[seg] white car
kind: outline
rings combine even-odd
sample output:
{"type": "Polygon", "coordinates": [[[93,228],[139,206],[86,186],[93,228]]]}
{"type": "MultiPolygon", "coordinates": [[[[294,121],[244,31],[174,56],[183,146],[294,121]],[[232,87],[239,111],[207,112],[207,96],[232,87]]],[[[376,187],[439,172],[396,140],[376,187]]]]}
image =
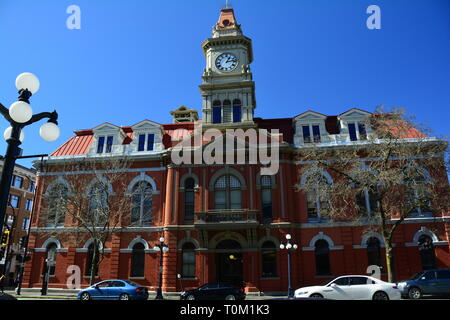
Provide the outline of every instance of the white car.
{"type": "Polygon", "coordinates": [[[341,300],[401,300],[401,293],[396,284],[383,281],[373,277],[362,275],[349,275],[339,277],[324,285],[305,287],[295,290],[295,297],[298,298],[310,297],[315,298],[321,298],[341,300]]]}

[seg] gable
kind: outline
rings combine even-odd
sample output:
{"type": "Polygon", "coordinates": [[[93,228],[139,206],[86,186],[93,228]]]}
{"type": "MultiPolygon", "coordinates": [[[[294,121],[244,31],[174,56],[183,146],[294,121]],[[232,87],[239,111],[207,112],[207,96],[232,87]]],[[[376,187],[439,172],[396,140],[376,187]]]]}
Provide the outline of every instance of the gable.
{"type": "Polygon", "coordinates": [[[364,118],[372,115],[372,113],[362,110],[355,108],[353,108],[343,113],[338,117],[342,118],[364,118]]]}
{"type": "Polygon", "coordinates": [[[320,113],[312,111],[307,111],[303,113],[293,118],[295,119],[292,120],[297,121],[302,121],[319,120],[325,120],[326,118],[326,116],[320,113]]]}

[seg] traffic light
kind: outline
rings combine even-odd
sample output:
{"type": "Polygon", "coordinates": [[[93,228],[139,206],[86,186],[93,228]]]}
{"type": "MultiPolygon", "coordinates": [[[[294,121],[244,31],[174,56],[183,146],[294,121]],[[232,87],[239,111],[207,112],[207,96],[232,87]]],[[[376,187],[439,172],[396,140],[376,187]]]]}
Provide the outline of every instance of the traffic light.
{"type": "Polygon", "coordinates": [[[9,240],[10,232],[9,230],[5,230],[2,235],[1,240],[1,245],[5,246],[8,245],[9,240]]]}
{"type": "Polygon", "coordinates": [[[25,235],[23,238],[22,236],[19,240],[19,248],[23,248],[25,247],[26,237],[25,235]]]}
{"type": "Polygon", "coordinates": [[[5,255],[6,247],[0,247],[0,260],[3,259],[4,255],[5,255]]]}

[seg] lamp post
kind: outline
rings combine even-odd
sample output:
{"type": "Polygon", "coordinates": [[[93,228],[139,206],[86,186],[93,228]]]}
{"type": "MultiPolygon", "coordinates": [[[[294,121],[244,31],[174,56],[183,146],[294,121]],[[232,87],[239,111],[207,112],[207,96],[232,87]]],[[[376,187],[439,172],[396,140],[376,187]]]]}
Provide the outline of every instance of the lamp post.
{"type": "MultiPolygon", "coordinates": [[[[0,180],[0,221],[3,222],[8,203],[8,199],[12,177],[16,159],[21,156],[22,151],[19,147],[24,138],[23,128],[45,118],[49,119],[47,123],[43,124],[40,128],[40,136],[47,141],[54,141],[59,137],[60,131],[57,125],[58,115],[56,111],[50,112],[44,112],[33,115],[29,100],[31,96],[39,90],[40,83],[37,77],[30,73],[22,73],[17,77],[15,82],[19,95],[18,100],[11,105],[8,109],[0,103],[0,112],[11,125],[4,132],[4,137],[7,143],[7,150],[4,159],[3,171],[0,180]]],[[[3,223],[0,226],[0,235],[3,230],[3,223]]]]}
{"type": "Polygon", "coordinates": [[[154,246],[154,250],[158,251],[159,249],[160,253],[160,258],[159,277],[159,283],[156,296],[155,299],[158,300],[163,300],[164,298],[162,294],[162,281],[163,261],[163,257],[164,253],[169,252],[169,247],[163,242],[165,241],[164,237],[159,238],[160,243],[154,246]]]}
{"type": "Polygon", "coordinates": [[[280,245],[280,249],[284,249],[287,250],[288,258],[288,298],[292,298],[293,297],[293,293],[291,283],[291,251],[295,250],[298,248],[297,244],[291,243],[291,236],[290,234],[286,234],[286,243],[281,243],[280,245]]]}

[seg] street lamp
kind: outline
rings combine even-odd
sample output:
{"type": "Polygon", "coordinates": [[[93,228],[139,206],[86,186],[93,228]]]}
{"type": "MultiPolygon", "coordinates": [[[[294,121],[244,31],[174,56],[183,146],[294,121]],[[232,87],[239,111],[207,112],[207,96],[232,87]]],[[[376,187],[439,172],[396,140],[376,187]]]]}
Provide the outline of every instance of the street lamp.
{"type": "Polygon", "coordinates": [[[169,251],[169,247],[163,242],[165,241],[164,237],[159,238],[160,243],[156,245],[155,245],[153,249],[160,252],[160,258],[159,277],[159,283],[156,296],[155,299],[158,300],[163,300],[164,298],[162,294],[162,281],[163,261],[163,255],[169,251]]]}
{"type": "Polygon", "coordinates": [[[288,256],[288,298],[292,298],[293,297],[293,293],[291,285],[291,251],[295,250],[298,248],[297,244],[291,243],[291,236],[290,234],[286,234],[286,243],[281,243],[280,245],[280,249],[284,249],[287,250],[288,256]]]}
{"type": "MultiPolygon", "coordinates": [[[[58,115],[56,111],[50,112],[44,112],[33,115],[29,99],[34,94],[39,90],[40,84],[39,80],[33,73],[22,73],[17,77],[15,82],[19,95],[18,100],[11,105],[8,109],[0,103],[0,112],[11,125],[4,132],[4,137],[7,143],[7,150],[4,159],[3,169],[0,181],[0,222],[3,222],[8,203],[8,199],[12,177],[16,159],[21,156],[22,151],[19,147],[25,137],[22,129],[26,126],[30,125],[45,118],[49,119],[47,123],[43,124],[40,129],[40,136],[47,141],[54,141],[60,136],[60,130],[57,124],[58,115]]],[[[3,223],[0,223],[0,235],[3,230],[3,223]]]]}

